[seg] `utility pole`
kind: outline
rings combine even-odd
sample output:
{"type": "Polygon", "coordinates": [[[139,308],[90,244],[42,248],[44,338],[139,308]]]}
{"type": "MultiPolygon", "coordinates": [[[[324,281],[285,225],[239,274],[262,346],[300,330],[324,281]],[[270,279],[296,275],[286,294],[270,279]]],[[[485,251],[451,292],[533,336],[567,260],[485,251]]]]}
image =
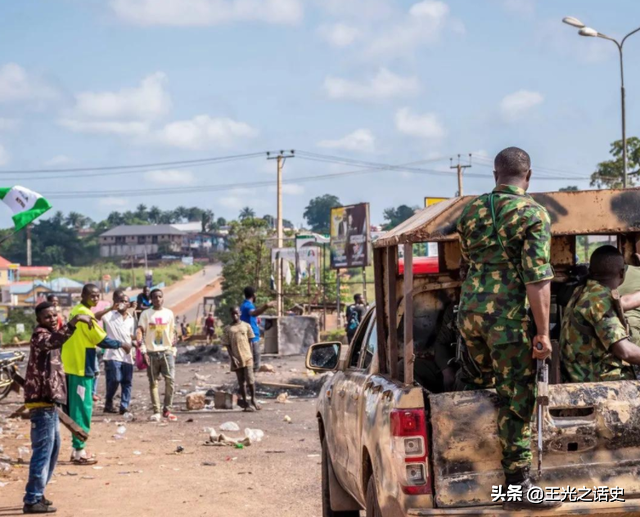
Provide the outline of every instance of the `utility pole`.
{"type": "Polygon", "coordinates": [[[33,225],[29,224],[26,229],[27,233],[27,266],[31,266],[32,264],[32,248],[31,243],[32,245],[31,236],[31,230],[32,226],[33,225]]]}
{"type": "Polygon", "coordinates": [[[458,187],[457,197],[463,197],[463,184],[462,180],[463,170],[467,168],[471,168],[472,166],[471,160],[473,155],[469,152],[469,163],[465,165],[461,165],[460,159],[461,155],[459,154],[457,155],[458,159],[457,165],[453,165],[453,158],[450,158],[450,169],[457,169],[457,173],[458,187]]]}
{"type": "MultiPolygon", "coordinates": [[[[283,227],[282,204],[282,172],[286,158],[294,158],[294,150],[287,152],[282,150],[275,156],[271,156],[271,153],[267,152],[267,159],[277,159],[277,215],[276,220],[277,242],[278,249],[281,249],[283,245],[283,227]]],[[[277,317],[282,316],[283,312],[282,281],[282,262],[278,259],[276,266],[276,293],[277,317]]]]}

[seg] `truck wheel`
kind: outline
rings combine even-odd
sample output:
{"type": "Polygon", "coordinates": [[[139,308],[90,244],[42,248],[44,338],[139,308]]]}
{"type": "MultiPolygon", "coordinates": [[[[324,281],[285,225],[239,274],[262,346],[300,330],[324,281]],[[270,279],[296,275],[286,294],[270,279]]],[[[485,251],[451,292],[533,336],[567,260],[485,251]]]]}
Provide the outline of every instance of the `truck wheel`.
{"type": "Polygon", "coordinates": [[[0,369],[0,401],[4,398],[11,392],[13,383],[13,379],[9,369],[5,368],[0,369]]]}
{"type": "Polygon", "coordinates": [[[339,512],[331,510],[330,486],[329,479],[330,459],[326,443],[326,439],[323,439],[322,444],[322,517],[359,517],[359,511],[345,511],[339,512]]]}
{"type": "Polygon", "coordinates": [[[366,500],[366,509],[365,513],[366,517],[382,517],[382,513],[379,505],[378,500],[376,485],[374,475],[371,475],[369,479],[367,487],[366,500]]]}

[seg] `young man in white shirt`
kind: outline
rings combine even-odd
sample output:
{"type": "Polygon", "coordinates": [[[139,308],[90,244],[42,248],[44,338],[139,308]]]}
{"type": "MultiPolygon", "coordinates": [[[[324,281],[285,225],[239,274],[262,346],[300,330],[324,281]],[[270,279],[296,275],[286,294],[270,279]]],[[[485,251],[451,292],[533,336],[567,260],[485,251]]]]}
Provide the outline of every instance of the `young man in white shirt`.
{"type": "MultiPolygon", "coordinates": [[[[112,349],[105,351],[104,358],[106,377],[106,396],[104,413],[119,413],[123,415],[128,412],[131,398],[134,363],[132,352],[126,352],[122,349],[112,349]],[[113,407],[113,399],[117,392],[119,387],[121,388],[121,397],[119,411],[113,407]]],[[[128,311],[130,305],[127,297],[123,291],[119,289],[113,292],[113,309],[101,318],[108,337],[118,341],[132,345],[134,340],[135,332],[134,318],[128,311]]]]}
{"type": "Polygon", "coordinates": [[[158,422],[163,417],[170,421],[176,421],[177,417],[171,413],[174,389],[175,367],[175,319],[172,311],[163,307],[163,294],[161,290],[155,289],[150,293],[152,307],[141,313],[136,334],[137,341],[142,342],[141,350],[148,365],[147,371],[150,385],[151,398],[153,406],[153,414],[150,420],[158,422]],[[165,382],[164,404],[161,412],[158,385],[158,379],[161,374],[164,378],[165,382]]]}

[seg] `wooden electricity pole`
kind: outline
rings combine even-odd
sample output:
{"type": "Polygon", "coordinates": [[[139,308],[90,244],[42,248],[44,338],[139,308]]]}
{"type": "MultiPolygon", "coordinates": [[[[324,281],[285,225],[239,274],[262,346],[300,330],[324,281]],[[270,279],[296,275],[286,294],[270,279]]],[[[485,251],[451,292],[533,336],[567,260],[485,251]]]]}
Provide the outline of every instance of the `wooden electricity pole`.
{"type": "MultiPolygon", "coordinates": [[[[277,156],[270,156],[270,153],[267,153],[267,159],[277,159],[277,215],[276,219],[277,239],[277,248],[281,249],[283,245],[283,228],[282,195],[282,172],[286,158],[293,158],[295,151],[291,150],[290,152],[280,151],[277,156]]],[[[276,261],[276,296],[277,316],[279,317],[283,315],[282,278],[282,260],[276,261]]]]}
{"type": "Polygon", "coordinates": [[[453,165],[453,158],[450,158],[450,164],[451,162],[450,169],[457,169],[457,173],[458,189],[457,197],[463,197],[463,170],[467,168],[472,168],[471,160],[473,154],[469,153],[469,163],[465,165],[461,165],[460,159],[461,155],[459,154],[457,155],[458,159],[457,165],[453,165]]]}

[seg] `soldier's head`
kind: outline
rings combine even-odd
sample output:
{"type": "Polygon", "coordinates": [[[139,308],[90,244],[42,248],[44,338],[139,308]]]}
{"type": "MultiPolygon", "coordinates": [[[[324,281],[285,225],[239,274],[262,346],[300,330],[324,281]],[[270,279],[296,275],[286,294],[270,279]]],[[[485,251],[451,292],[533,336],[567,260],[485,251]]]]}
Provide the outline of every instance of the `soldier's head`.
{"type": "Polygon", "coordinates": [[[504,184],[520,187],[526,190],[528,189],[531,175],[531,163],[530,156],[522,149],[515,147],[508,147],[500,152],[495,158],[494,163],[494,175],[497,185],[504,184]]]}
{"type": "Polygon", "coordinates": [[[56,307],[52,303],[48,302],[43,302],[36,306],[35,312],[37,321],[40,326],[45,328],[53,333],[57,328],[57,314],[56,307]]]}
{"type": "Polygon", "coordinates": [[[589,278],[597,281],[613,289],[615,289],[621,285],[624,280],[625,272],[625,266],[623,254],[615,247],[610,245],[606,245],[596,249],[591,256],[589,268],[589,278]]]}

